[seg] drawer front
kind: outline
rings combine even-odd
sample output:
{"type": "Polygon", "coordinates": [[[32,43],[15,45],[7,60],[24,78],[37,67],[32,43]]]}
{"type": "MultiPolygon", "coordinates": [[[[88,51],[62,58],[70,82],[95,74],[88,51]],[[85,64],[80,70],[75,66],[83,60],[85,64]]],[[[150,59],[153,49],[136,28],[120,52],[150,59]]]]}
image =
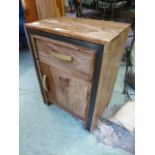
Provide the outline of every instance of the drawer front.
{"type": "Polygon", "coordinates": [[[33,36],[34,43],[33,43],[35,47],[35,54],[36,58],[40,58],[38,59],[48,65],[54,66],[58,66],[68,71],[68,73],[88,81],[92,81],[93,74],[94,70],[95,58],[96,55],[94,51],[83,47],[77,46],[59,41],[54,40],[43,37],[37,36],[33,36]]]}
{"type": "Polygon", "coordinates": [[[61,107],[77,116],[81,119],[85,121],[87,114],[87,110],[89,102],[92,84],[90,82],[77,78],[78,77],[68,75],[68,73],[61,69],[51,65],[50,66],[41,61],[37,64],[39,65],[38,67],[40,70],[40,74],[42,82],[42,85],[46,94],[48,102],[51,103],[53,103],[61,107]]]}

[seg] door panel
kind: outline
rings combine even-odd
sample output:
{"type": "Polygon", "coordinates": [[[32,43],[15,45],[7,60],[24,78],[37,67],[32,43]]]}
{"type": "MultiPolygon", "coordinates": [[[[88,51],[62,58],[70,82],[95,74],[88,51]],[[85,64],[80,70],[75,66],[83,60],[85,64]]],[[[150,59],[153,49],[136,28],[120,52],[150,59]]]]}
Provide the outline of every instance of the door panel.
{"type": "Polygon", "coordinates": [[[49,103],[53,103],[58,105],[62,107],[77,116],[83,120],[87,119],[86,118],[89,101],[91,90],[92,84],[89,82],[82,79],[80,79],[75,76],[71,76],[69,75],[63,70],[54,66],[48,65],[42,62],[40,62],[40,71],[42,78],[42,83],[49,103]],[[43,77],[47,76],[44,79],[43,77]]]}

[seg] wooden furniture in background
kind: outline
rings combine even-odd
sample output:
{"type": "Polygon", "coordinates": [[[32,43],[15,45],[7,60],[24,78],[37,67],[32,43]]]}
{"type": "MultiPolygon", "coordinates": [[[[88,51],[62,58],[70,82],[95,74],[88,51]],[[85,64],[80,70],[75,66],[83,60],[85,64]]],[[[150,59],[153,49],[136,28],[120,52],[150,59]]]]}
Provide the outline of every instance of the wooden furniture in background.
{"type": "Polygon", "coordinates": [[[50,18],[63,16],[65,15],[65,11],[64,0],[35,0],[36,4],[37,11],[38,15],[38,19],[45,19],[50,18]]]}
{"type": "Polygon", "coordinates": [[[55,104],[70,112],[79,118],[84,122],[87,129],[92,131],[96,126],[98,120],[105,107],[107,106],[110,100],[115,82],[123,51],[126,40],[127,39],[129,24],[95,20],[78,18],[61,17],[53,19],[44,20],[26,24],[27,39],[31,50],[40,85],[45,103],[50,104],[55,104]]]}
{"type": "Polygon", "coordinates": [[[65,15],[65,11],[64,0],[21,0],[25,15],[26,22],[31,22],[43,19],[57,17],[63,16],[65,15]]]}
{"type": "Polygon", "coordinates": [[[36,8],[35,0],[21,0],[21,1],[23,8],[26,22],[30,22],[37,21],[38,20],[38,16],[36,8]]]}

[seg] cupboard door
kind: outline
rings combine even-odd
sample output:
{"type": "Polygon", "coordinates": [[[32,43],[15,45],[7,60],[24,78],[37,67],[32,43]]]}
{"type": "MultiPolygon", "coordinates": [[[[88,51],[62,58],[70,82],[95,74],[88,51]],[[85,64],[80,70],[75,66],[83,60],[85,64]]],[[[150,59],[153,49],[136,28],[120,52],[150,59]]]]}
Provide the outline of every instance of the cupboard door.
{"type": "Polygon", "coordinates": [[[88,109],[91,92],[92,83],[79,78],[76,76],[70,74],[61,68],[62,67],[56,66],[48,65],[43,62],[40,61],[39,64],[40,71],[40,75],[42,80],[42,85],[46,95],[49,103],[53,103],[61,107],[77,116],[81,119],[85,121],[87,114],[87,109],[88,109]]]}

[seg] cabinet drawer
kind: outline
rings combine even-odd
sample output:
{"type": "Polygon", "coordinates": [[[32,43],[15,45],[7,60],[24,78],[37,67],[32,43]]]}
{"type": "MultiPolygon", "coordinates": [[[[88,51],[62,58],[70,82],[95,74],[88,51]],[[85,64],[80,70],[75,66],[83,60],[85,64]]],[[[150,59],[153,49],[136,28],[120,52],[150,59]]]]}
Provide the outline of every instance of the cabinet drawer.
{"type": "Polygon", "coordinates": [[[93,50],[78,46],[72,44],[66,43],[43,37],[39,36],[33,35],[33,39],[34,41],[33,45],[35,46],[35,57],[37,58],[44,63],[48,65],[54,66],[58,66],[62,68],[64,69],[62,70],[67,70],[68,74],[71,74],[80,78],[82,78],[88,81],[91,81],[93,76],[94,67],[96,54],[93,50]]]}

